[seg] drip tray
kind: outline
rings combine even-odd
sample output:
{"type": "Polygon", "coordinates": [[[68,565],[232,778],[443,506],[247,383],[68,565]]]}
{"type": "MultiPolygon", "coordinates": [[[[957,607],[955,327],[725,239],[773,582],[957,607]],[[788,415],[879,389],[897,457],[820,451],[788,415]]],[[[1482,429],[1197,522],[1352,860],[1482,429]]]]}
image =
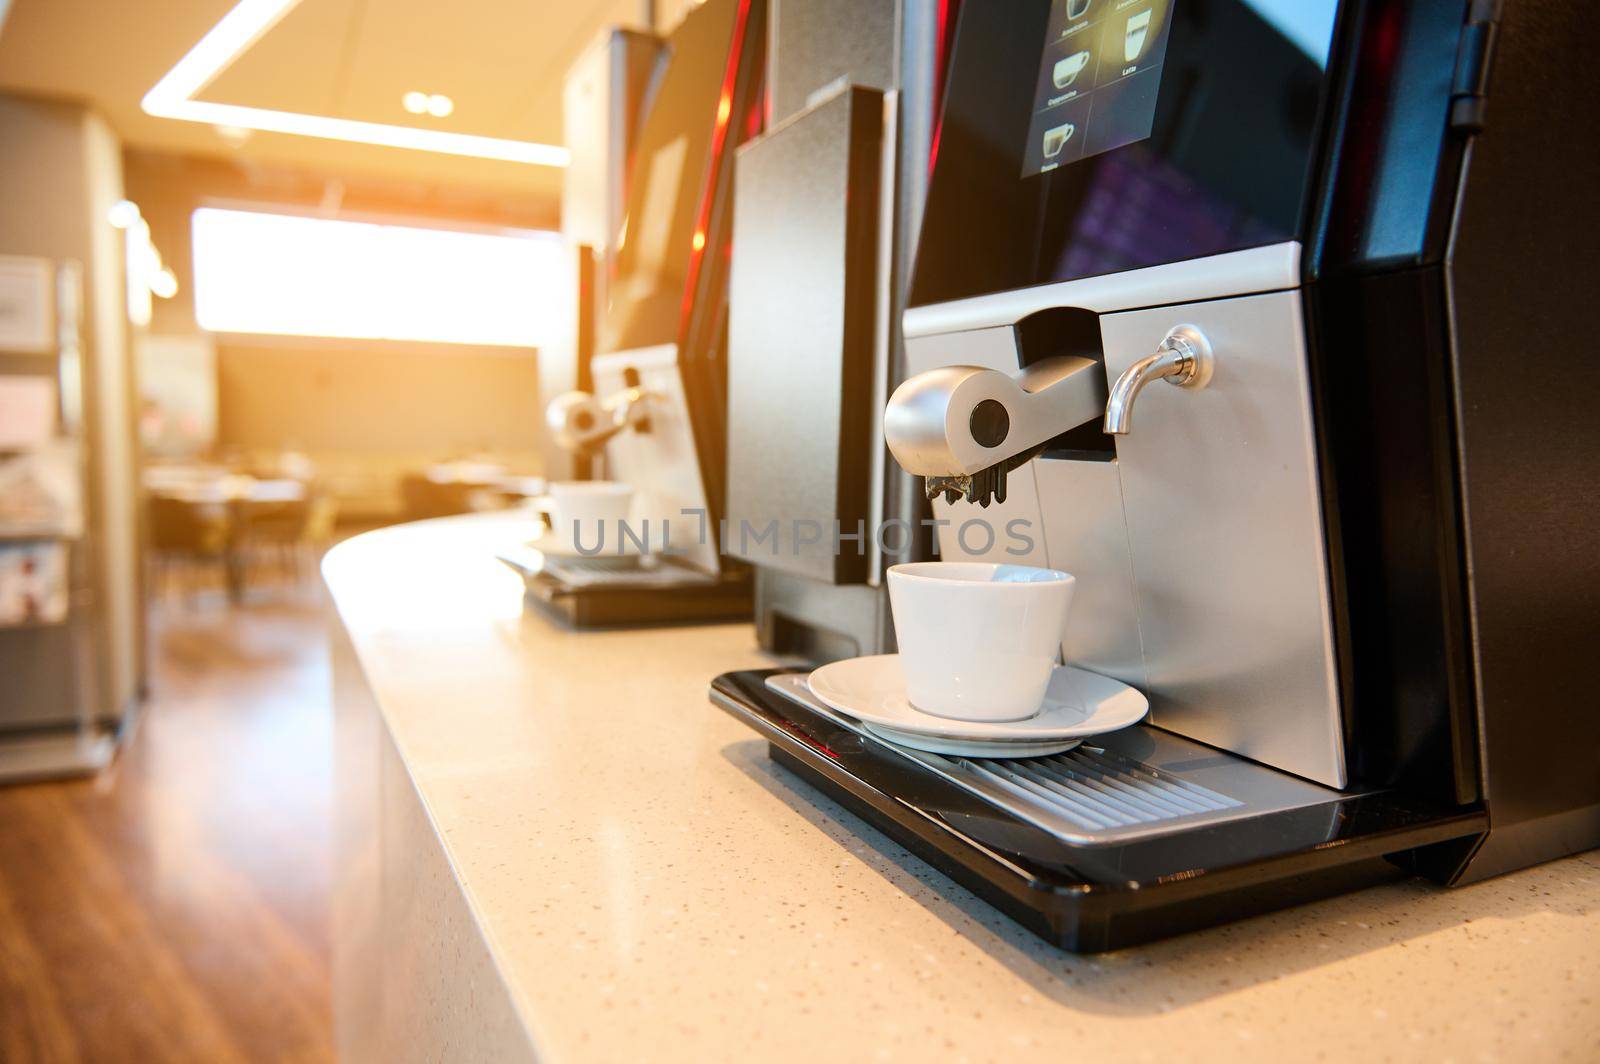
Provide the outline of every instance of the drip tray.
{"type": "Polygon", "coordinates": [[[710,700],[767,739],[773,760],[1041,936],[1070,950],[1095,951],[1116,948],[1361,887],[1404,874],[1400,867],[1443,843],[1470,848],[1488,825],[1481,807],[1448,808],[1397,790],[1335,791],[1143,724],[1092,739],[1061,755],[1020,759],[950,757],[906,749],[876,736],[812,698],[800,673],[750,670],[720,675],[711,685],[710,700]]]}
{"type": "Polygon", "coordinates": [[[649,561],[605,555],[571,557],[544,553],[535,548],[519,546],[500,550],[497,559],[527,579],[540,578],[554,580],[572,588],[592,587],[695,588],[715,586],[718,582],[718,575],[704,573],[668,559],[653,559],[649,561]]]}
{"type": "Polygon", "coordinates": [[[1289,776],[1157,729],[1140,726],[1092,738],[1072,750],[1047,757],[994,759],[948,756],[911,750],[872,734],[853,719],[826,706],[809,692],[803,672],[768,676],[766,687],[873,743],[929,768],[955,785],[1068,843],[1081,846],[1119,843],[1201,825],[1335,802],[1349,795],[1289,776]]]}
{"type": "Polygon", "coordinates": [[[715,574],[703,573],[668,558],[651,565],[627,564],[613,558],[575,558],[548,556],[532,548],[520,547],[501,550],[496,557],[523,578],[526,593],[525,600],[562,623],[579,629],[648,624],[709,622],[749,617],[751,606],[751,581],[747,570],[733,565],[715,574]]]}
{"type": "Polygon", "coordinates": [[[571,586],[699,587],[713,585],[718,581],[715,576],[672,564],[660,564],[649,567],[636,564],[628,565],[605,559],[559,558],[549,560],[544,567],[544,573],[571,586]]]}

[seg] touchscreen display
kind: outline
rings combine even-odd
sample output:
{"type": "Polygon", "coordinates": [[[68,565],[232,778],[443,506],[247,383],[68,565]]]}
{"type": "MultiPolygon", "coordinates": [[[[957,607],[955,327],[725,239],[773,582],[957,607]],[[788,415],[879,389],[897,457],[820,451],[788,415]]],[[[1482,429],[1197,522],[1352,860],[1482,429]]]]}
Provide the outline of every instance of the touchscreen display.
{"type": "Polygon", "coordinates": [[[1046,38],[1032,102],[1033,109],[1023,161],[1023,177],[1050,171],[1064,164],[1149,138],[1153,127],[1170,22],[1169,9],[1179,0],[1052,0],[1046,38]]]}
{"type": "Polygon", "coordinates": [[[1330,81],[1326,70],[1339,10],[1339,0],[961,0],[909,302],[919,306],[1170,263],[1297,239],[1309,222],[1304,214],[1314,184],[1320,120],[1330,81]]]}

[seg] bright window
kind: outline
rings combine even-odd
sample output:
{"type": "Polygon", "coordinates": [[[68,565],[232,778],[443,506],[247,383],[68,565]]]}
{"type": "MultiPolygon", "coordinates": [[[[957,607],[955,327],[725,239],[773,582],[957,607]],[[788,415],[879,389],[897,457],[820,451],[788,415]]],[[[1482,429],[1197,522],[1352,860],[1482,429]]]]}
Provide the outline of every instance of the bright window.
{"type": "Polygon", "coordinates": [[[535,347],[549,341],[571,315],[569,262],[557,234],[538,232],[468,232],[374,224],[255,212],[204,208],[193,213],[193,233],[196,313],[200,326],[211,331],[507,345],[535,347]]]}

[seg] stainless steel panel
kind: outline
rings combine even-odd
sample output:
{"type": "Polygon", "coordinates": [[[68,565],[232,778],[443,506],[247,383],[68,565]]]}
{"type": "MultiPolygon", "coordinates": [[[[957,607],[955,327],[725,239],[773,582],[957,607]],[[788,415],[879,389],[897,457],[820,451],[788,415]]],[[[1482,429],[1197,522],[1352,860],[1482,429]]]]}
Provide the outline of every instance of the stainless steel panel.
{"type": "Polygon", "coordinates": [[[821,90],[840,82],[888,91],[898,86],[899,0],[772,0],[769,28],[768,92],[771,119],[777,123],[804,110],[821,90]]]}
{"type": "Polygon", "coordinates": [[[907,377],[945,366],[972,365],[1014,375],[1021,367],[1013,325],[1007,324],[995,327],[905,338],[907,377]]]}
{"type": "Polygon", "coordinates": [[[1031,462],[1009,474],[1007,501],[980,507],[963,499],[950,504],[941,497],[933,501],[932,508],[941,559],[948,561],[968,561],[1045,567],[1049,565],[1039,492],[1035,478],[1036,462],[1031,462]]]}
{"type": "Polygon", "coordinates": [[[1148,684],[1141,647],[1137,599],[1123,509],[1119,471],[1115,462],[1044,459],[1031,462],[1043,517],[1043,536],[1048,566],[1072,573],[1077,580],[1063,648],[1063,661],[1118,678],[1143,691],[1148,684]]]}
{"type": "Polygon", "coordinates": [[[1344,786],[1346,775],[1300,294],[1284,292],[1107,315],[1101,318],[1108,376],[1114,377],[1157,348],[1172,327],[1190,323],[1207,336],[1215,352],[1215,376],[1206,388],[1194,391],[1155,382],[1140,395],[1132,431],[1117,446],[1154,724],[1329,785],[1344,786]]]}
{"type": "Polygon", "coordinates": [[[1038,311],[1056,307],[1078,307],[1106,313],[1175,302],[1228,297],[1293,288],[1299,284],[1301,246],[1296,240],[1280,244],[1076,280],[1034,286],[965,299],[913,307],[905,311],[903,325],[906,337],[935,335],[960,330],[975,330],[1016,322],[1038,311]]]}
{"type": "Polygon", "coordinates": [[[705,573],[718,573],[721,565],[715,536],[705,524],[710,521],[705,485],[695,446],[677,344],[597,355],[591,364],[597,393],[608,396],[624,390],[629,369],[637,372],[640,386],[651,395],[649,431],[622,431],[605,445],[607,476],[632,486],[635,490],[631,518],[639,524],[637,534],[649,533],[653,549],[666,538],[685,563],[705,573]]]}

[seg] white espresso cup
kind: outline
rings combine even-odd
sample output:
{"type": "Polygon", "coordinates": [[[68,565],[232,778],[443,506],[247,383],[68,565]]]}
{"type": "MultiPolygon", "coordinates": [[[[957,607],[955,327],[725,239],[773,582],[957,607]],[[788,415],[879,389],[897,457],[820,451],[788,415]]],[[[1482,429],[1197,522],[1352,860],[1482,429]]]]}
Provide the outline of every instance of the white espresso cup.
{"type": "Polygon", "coordinates": [[[536,500],[535,507],[548,514],[555,537],[562,544],[593,553],[619,553],[622,540],[621,524],[629,517],[633,493],[632,487],[624,483],[605,481],[573,481],[550,483],[546,497],[536,500]]]}
{"type": "Polygon", "coordinates": [[[888,570],[889,593],[908,698],[914,708],[933,715],[966,721],[1000,722],[1027,719],[1040,710],[1058,655],[1072,601],[1075,577],[1059,570],[989,563],[926,562],[895,565],[888,570]]]}

